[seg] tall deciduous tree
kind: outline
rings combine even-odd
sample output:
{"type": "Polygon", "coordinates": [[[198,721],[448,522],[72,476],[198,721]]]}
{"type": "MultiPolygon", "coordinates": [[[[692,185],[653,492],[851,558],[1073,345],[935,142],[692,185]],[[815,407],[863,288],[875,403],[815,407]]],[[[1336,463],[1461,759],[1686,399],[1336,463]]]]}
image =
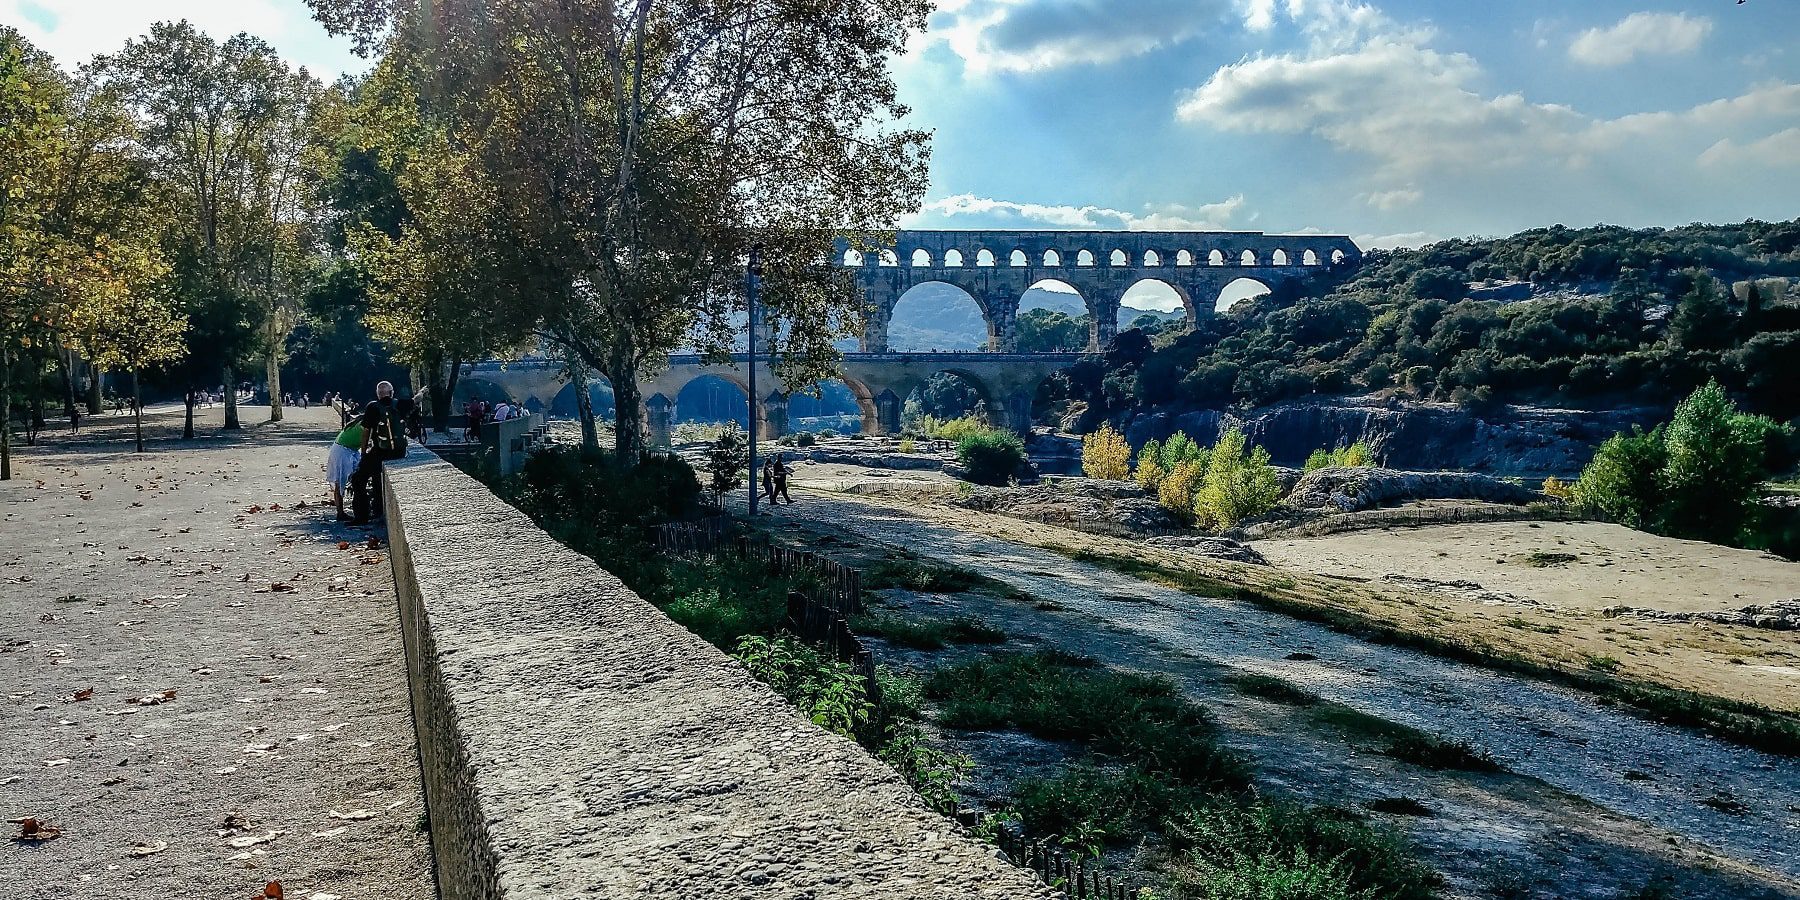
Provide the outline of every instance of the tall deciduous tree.
{"type": "Polygon", "coordinates": [[[925,134],[886,126],[903,114],[887,64],[931,8],[926,0],[445,0],[308,0],[328,28],[355,34],[366,48],[385,38],[388,58],[404,58],[420,75],[422,92],[459,150],[465,147],[492,184],[504,185],[496,206],[531,278],[487,302],[506,304],[612,383],[618,406],[617,452],[628,465],[645,447],[637,378],[687,343],[717,355],[732,347],[744,257],[760,243],[769,319],[786,324],[777,364],[792,383],[824,376],[835,359],[834,340],[859,328],[862,309],[853,285],[822,265],[837,235],[882,232],[917,204],[925,187],[925,134]]]}
{"type": "Polygon", "coordinates": [[[159,175],[176,193],[177,216],[171,236],[179,296],[195,326],[190,334],[190,387],[204,385],[215,374],[226,383],[226,428],[238,428],[235,372],[261,340],[263,307],[257,289],[268,273],[260,247],[273,229],[266,207],[258,207],[258,171],[289,105],[294,76],[267,42],[243,33],[219,43],[184,21],[156,23],[145,36],[128,42],[120,52],[97,61],[98,68],[127,99],[139,125],[142,144],[159,175]]]}
{"type": "Polygon", "coordinates": [[[12,29],[0,27],[0,480],[11,479],[12,374],[20,353],[44,346],[53,326],[53,315],[44,292],[47,206],[44,188],[58,151],[64,84],[55,64],[12,29]]]}
{"type": "Polygon", "coordinates": [[[125,370],[131,375],[137,453],[144,452],[142,417],[141,375],[145,371],[178,362],[188,353],[184,338],[189,324],[177,310],[170,293],[169,272],[156,247],[145,241],[136,245],[125,243],[102,246],[91,262],[95,270],[82,280],[85,288],[80,301],[70,309],[67,329],[88,356],[102,365],[125,370]]]}

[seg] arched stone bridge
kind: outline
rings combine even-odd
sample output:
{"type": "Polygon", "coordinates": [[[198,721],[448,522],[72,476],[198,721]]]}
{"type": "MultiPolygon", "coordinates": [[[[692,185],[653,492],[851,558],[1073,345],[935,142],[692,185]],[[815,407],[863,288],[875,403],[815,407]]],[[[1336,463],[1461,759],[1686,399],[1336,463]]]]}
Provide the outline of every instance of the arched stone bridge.
{"type": "MultiPolygon", "coordinates": [[[[1181,298],[1190,321],[1212,315],[1220,292],[1234,280],[1248,277],[1272,288],[1334,266],[1355,265],[1363,254],[1349,237],[1329,235],[1268,235],[1256,232],[949,231],[902,230],[890,247],[856,249],[840,238],[831,265],[851,270],[868,303],[861,353],[846,353],[839,372],[860,406],[864,434],[897,433],[904,399],[933,375],[951,372],[975,387],[998,425],[1021,431],[1029,429],[1031,405],[1044,378],[1081,360],[1082,353],[1017,353],[1016,322],[1022,297],[1031,287],[1047,280],[1061,281],[1079,292],[1091,318],[1089,352],[1100,350],[1114,338],[1123,294],[1136,283],[1153,280],[1169,286],[1181,298]],[[980,308],[988,328],[987,352],[891,352],[887,333],[897,303],[910,288],[929,282],[950,284],[967,292],[980,308]]],[[[729,365],[710,365],[699,355],[674,355],[665,371],[642,380],[643,411],[654,444],[667,446],[677,398],[688,383],[709,374],[733,382],[749,394],[742,353],[729,365]]],[[[487,381],[519,403],[547,408],[566,387],[559,364],[530,359],[508,364],[479,364],[465,377],[470,384],[487,381]]],[[[785,432],[787,398],[810,385],[785,385],[766,364],[758,363],[758,396],[749,399],[761,436],[773,438],[785,432]]]]}
{"type": "Polygon", "coordinates": [[[1273,288],[1285,281],[1305,277],[1327,267],[1357,263],[1362,252],[1349,237],[1338,235],[1269,235],[1258,232],[982,231],[902,230],[891,247],[859,250],[840,238],[832,264],[853,270],[869,306],[861,349],[871,354],[889,351],[888,330],[897,302],[911,288],[930,281],[953,285],[968,293],[980,308],[988,328],[988,350],[1008,353],[1017,347],[1016,322],[1022,297],[1030,287],[1048,280],[1062,281],[1080,293],[1090,317],[1090,351],[1104,347],[1115,336],[1122,295],[1135,284],[1152,280],[1169,286],[1181,298],[1190,321],[1211,315],[1221,291],[1238,278],[1250,278],[1273,288]]]}
{"type": "MultiPolygon", "coordinates": [[[[899,431],[902,407],[907,396],[937,373],[953,373],[976,389],[997,425],[1023,432],[1031,426],[1031,407],[1040,385],[1048,376],[1081,360],[1083,353],[928,352],[924,353],[844,354],[839,374],[859,404],[864,434],[891,434],[899,431]]],[[[684,386],[701,377],[716,376],[735,384],[748,395],[745,354],[737,354],[729,366],[709,364],[698,355],[673,355],[666,370],[639,381],[652,443],[666,448],[678,398],[684,386]]],[[[567,386],[560,363],[529,359],[506,364],[492,362],[476,365],[463,379],[465,383],[485,382],[501,389],[513,402],[547,408],[567,386]]],[[[759,359],[756,374],[758,396],[751,402],[760,435],[771,440],[787,431],[787,399],[811,385],[789,385],[779,378],[765,360],[759,359]]]]}

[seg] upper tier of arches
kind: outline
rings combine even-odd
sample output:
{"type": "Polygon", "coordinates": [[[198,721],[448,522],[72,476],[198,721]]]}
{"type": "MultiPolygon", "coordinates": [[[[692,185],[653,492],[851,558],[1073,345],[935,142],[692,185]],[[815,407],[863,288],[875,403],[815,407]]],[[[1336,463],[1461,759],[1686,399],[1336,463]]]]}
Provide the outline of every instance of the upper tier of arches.
{"type": "Polygon", "coordinates": [[[1270,268],[1301,268],[1334,265],[1361,258],[1361,251],[1349,237],[1338,235],[1268,235],[1257,232],[1090,232],[1068,231],[899,231],[892,246],[858,248],[840,238],[834,264],[844,267],[906,267],[926,269],[993,268],[1051,269],[1082,268],[1117,268],[1140,269],[1207,267],[1270,268]]]}

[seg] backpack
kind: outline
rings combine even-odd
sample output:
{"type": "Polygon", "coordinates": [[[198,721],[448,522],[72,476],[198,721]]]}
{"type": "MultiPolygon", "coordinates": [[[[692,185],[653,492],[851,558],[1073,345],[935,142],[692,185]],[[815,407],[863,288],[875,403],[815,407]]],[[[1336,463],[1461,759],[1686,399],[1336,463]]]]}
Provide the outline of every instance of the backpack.
{"type": "Polygon", "coordinates": [[[381,459],[399,459],[406,455],[407,440],[404,431],[403,414],[392,401],[385,403],[374,401],[368,406],[373,418],[371,443],[372,451],[381,459]]]}

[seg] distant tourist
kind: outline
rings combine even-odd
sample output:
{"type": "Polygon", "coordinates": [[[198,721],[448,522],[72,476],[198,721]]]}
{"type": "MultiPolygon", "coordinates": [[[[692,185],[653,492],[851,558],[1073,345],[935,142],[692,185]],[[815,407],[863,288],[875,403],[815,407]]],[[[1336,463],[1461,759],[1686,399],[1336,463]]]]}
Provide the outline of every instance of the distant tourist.
{"type": "Polygon", "coordinates": [[[360,419],[344,427],[337,436],[329,451],[326,468],[327,478],[331,488],[338,520],[342,521],[350,518],[345,509],[345,494],[351,478],[358,466],[366,430],[360,419]]]}
{"type": "Polygon", "coordinates": [[[493,421],[498,422],[505,421],[511,418],[513,408],[508,400],[502,400],[495,408],[493,414],[493,421]]]}
{"type": "Polygon", "coordinates": [[[760,472],[762,492],[765,502],[771,505],[775,504],[776,491],[773,459],[765,459],[760,472]]]}

